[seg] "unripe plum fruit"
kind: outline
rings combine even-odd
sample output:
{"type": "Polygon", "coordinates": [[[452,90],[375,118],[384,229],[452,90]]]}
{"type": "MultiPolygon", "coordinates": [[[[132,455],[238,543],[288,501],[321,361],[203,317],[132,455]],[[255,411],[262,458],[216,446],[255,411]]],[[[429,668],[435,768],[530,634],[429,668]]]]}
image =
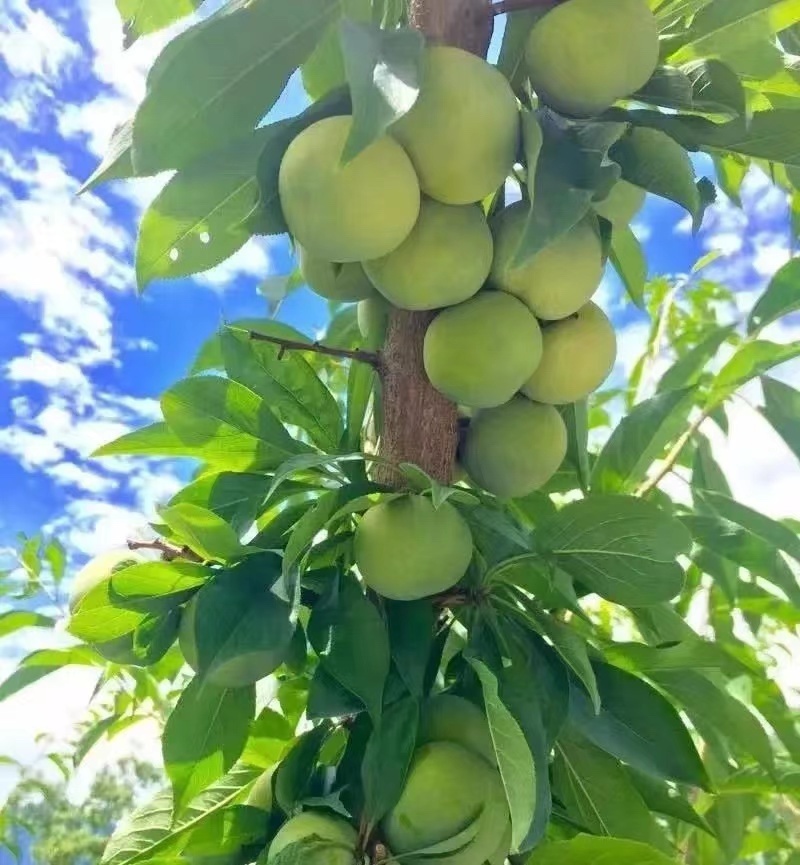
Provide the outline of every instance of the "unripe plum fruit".
{"type": "Polygon", "coordinates": [[[383,597],[403,601],[417,600],[449,589],[463,577],[471,561],[473,548],[471,532],[466,522],[452,505],[446,502],[435,508],[430,498],[419,495],[406,495],[372,506],[362,517],[355,534],[354,547],[356,564],[367,585],[383,597]]]}
{"type": "Polygon", "coordinates": [[[656,68],[659,56],[659,38],[657,22],[646,0],[614,0],[610,3],[600,3],[596,0],[567,0],[549,11],[534,26],[526,43],[525,59],[532,86],[542,101],[559,112],[579,117],[589,117],[602,113],[616,101],[637,91],[649,80],[656,68]]]}
{"type": "Polygon", "coordinates": [[[578,401],[588,396],[601,385],[612,371],[616,358],[616,338],[612,324],[600,308],[594,303],[589,303],[571,317],[551,324],[543,330],[543,350],[541,362],[533,375],[522,388],[522,392],[533,400],[554,405],[561,405],[578,401]]]}
{"type": "Polygon", "coordinates": [[[373,350],[382,346],[385,340],[388,324],[390,309],[390,304],[375,291],[375,296],[359,301],[357,308],[357,319],[359,330],[364,340],[365,347],[373,350]]]}
{"type": "Polygon", "coordinates": [[[415,106],[391,128],[392,135],[404,146],[416,168],[422,190],[431,197],[448,204],[466,204],[481,201],[502,184],[513,166],[519,142],[519,116],[517,100],[505,76],[481,58],[455,47],[435,46],[426,50],[421,91],[415,106]]]}
{"type": "Polygon", "coordinates": [[[267,863],[274,861],[279,853],[291,845],[308,838],[316,837],[323,840],[332,842],[333,846],[308,853],[303,859],[304,865],[353,865],[358,838],[356,830],[348,823],[341,819],[317,812],[307,811],[293,817],[282,826],[270,844],[267,863]]]}
{"type": "Polygon", "coordinates": [[[317,294],[329,300],[337,302],[354,302],[373,296],[376,292],[361,264],[357,262],[343,263],[331,262],[315,256],[298,244],[297,251],[300,270],[307,285],[317,294]]]}
{"type": "Polygon", "coordinates": [[[492,236],[483,211],[478,205],[448,205],[429,198],[423,199],[417,223],[403,243],[387,255],[364,263],[364,269],[375,288],[396,307],[414,311],[434,309],[460,303],[477,293],[489,274],[493,252],[492,236]]]}
{"type": "Polygon", "coordinates": [[[485,290],[466,302],[442,311],[429,326],[424,339],[423,356],[426,373],[434,387],[454,402],[477,408],[496,406],[508,401],[534,372],[540,361],[542,349],[542,334],[537,320],[520,300],[503,292],[485,290]]]}
{"type": "MultiPolygon", "coordinates": [[[[473,481],[491,493],[501,498],[513,498],[527,495],[543,486],[556,472],[565,458],[567,449],[567,430],[561,415],[553,406],[533,402],[523,396],[516,396],[506,404],[479,412],[470,424],[462,451],[462,457],[466,470],[473,481]]],[[[573,356],[572,365],[580,363],[582,358],[573,356]]],[[[547,340],[547,327],[544,333],[547,340]]]]}
{"type": "Polygon", "coordinates": [[[450,865],[483,865],[498,849],[506,833],[509,820],[508,806],[499,772],[483,758],[456,744],[449,742],[433,742],[418,749],[413,759],[400,800],[384,819],[382,826],[388,847],[394,855],[401,856],[439,843],[454,837],[464,830],[473,816],[478,815],[477,833],[464,848],[446,859],[450,865]]]}
{"type": "Polygon", "coordinates": [[[409,157],[398,143],[388,136],[381,137],[345,165],[340,161],[352,124],[352,117],[340,116],[320,120],[302,131],[290,144],[283,158],[279,173],[279,195],[286,223],[297,242],[312,254],[327,261],[353,262],[382,256],[394,249],[408,236],[418,217],[420,202],[419,183],[409,157]]]}
{"type": "Polygon", "coordinates": [[[467,699],[451,694],[439,694],[429,699],[423,706],[417,742],[421,745],[436,741],[447,741],[461,746],[479,755],[495,766],[497,759],[487,720],[482,710],[467,699]]]}
{"type": "Polygon", "coordinates": [[[596,219],[592,216],[583,219],[567,232],[535,254],[522,265],[516,267],[513,263],[526,223],[529,208],[522,202],[518,202],[498,213],[492,224],[495,241],[495,251],[491,277],[492,286],[519,297],[539,319],[548,320],[560,319],[572,314],[587,302],[596,291],[602,278],[604,266],[602,246],[596,219]]]}
{"type": "Polygon", "coordinates": [[[611,222],[616,227],[623,227],[628,225],[642,208],[646,197],[646,190],[621,178],[611,189],[608,195],[601,201],[594,203],[594,209],[597,214],[611,222]]]}
{"type": "Polygon", "coordinates": [[[81,568],[71,584],[68,604],[70,612],[74,613],[80,603],[87,594],[103,582],[110,580],[114,573],[121,571],[130,566],[144,561],[143,557],[128,549],[118,549],[101,554],[93,558],[81,568]]]}

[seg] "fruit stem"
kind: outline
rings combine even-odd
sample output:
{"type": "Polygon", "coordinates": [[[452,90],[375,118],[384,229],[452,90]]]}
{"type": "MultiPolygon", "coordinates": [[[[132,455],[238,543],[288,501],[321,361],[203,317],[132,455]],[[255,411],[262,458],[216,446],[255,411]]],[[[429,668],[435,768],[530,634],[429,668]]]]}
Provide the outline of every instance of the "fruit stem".
{"type": "Polygon", "coordinates": [[[366,363],[377,369],[381,368],[381,358],[379,353],[358,349],[350,350],[324,345],[318,342],[308,342],[286,339],[254,331],[248,331],[248,336],[251,340],[267,342],[280,346],[279,358],[280,360],[284,352],[288,350],[309,351],[342,359],[348,359],[366,363]]]}
{"type": "Polygon", "coordinates": [[[165,561],[173,561],[177,559],[183,559],[195,562],[202,562],[203,559],[186,546],[179,548],[173,547],[160,540],[148,541],[142,541],[128,540],[127,547],[132,551],[147,549],[159,551],[165,561]]]}

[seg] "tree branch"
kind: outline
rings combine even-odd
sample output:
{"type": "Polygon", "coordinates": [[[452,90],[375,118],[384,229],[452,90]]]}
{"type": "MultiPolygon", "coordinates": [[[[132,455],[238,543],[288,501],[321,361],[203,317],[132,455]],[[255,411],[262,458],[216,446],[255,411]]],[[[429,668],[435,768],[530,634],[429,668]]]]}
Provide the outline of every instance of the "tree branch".
{"type": "Polygon", "coordinates": [[[148,541],[139,541],[129,540],[126,544],[131,551],[142,550],[155,550],[161,553],[164,560],[169,562],[178,559],[183,559],[198,563],[203,561],[203,559],[186,546],[179,548],[174,547],[160,540],[148,541]]]}
{"type": "Polygon", "coordinates": [[[657,487],[661,482],[674,468],[684,448],[710,415],[710,409],[704,409],[690,425],[676,442],[658,471],[653,477],[645,481],[636,492],[637,497],[644,497],[657,487]]]}
{"type": "Polygon", "coordinates": [[[492,4],[492,11],[495,16],[538,7],[555,5],[559,0],[500,0],[492,4]]]}
{"type": "Polygon", "coordinates": [[[381,356],[377,353],[358,349],[352,350],[342,349],[321,344],[317,342],[305,342],[297,340],[291,340],[273,336],[250,330],[248,334],[249,338],[255,341],[264,341],[280,346],[279,359],[286,350],[308,351],[337,358],[354,360],[369,364],[378,370],[381,365],[381,356]]]}

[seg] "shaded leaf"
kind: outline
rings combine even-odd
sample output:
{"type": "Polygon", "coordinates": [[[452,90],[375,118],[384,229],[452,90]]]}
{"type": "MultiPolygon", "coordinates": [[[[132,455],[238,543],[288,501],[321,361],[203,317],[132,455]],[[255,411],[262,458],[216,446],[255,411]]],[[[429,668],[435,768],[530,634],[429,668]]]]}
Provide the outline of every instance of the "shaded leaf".
{"type": "Polygon", "coordinates": [[[786,384],[780,381],[765,376],[760,379],[764,397],[764,407],[760,409],[762,414],[784,441],[799,460],[800,458],[800,392],[786,384]]]}
{"type": "Polygon", "coordinates": [[[644,310],[645,304],[644,294],[648,272],[647,261],[643,250],[638,240],[629,227],[625,226],[616,226],[613,230],[611,240],[610,256],[613,267],[622,280],[629,298],[638,307],[644,310]]]}
{"type": "Polygon", "coordinates": [[[543,845],[528,861],[525,865],[600,865],[600,863],[612,862],[616,865],[675,865],[675,860],[647,844],[618,838],[601,837],[581,834],[568,841],[560,841],[543,845]]]}
{"type": "Polygon", "coordinates": [[[800,356],[800,342],[780,344],[762,340],[743,343],[717,375],[713,382],[707,402],[708,406],[713,407],[723,402],[736,392],[742,385],[775,367],[800,356]]]}
{"type": "Polygon", "coordinates": [[[32,611],[12,610],[7,612],[0,614],[0,638],[4,637],[28,627],[47,628],[53,628],[56,624],[56,620],[48,616],[32,611]]]}
{"type": "Polygon", "coordinates": [[[412,696],[422,697],[431,649],[433,645],[436,614],[434,607],[426,598],[418,601],[406,602],[385,601],[385,606],[390,638],[391,654],[400,676],[412,696]]]}
{"type": "Polygon", "coordinates": [[[752,334],[761,330],[771,323],[788,314],[800,309],[800,259],[796,258],[791,260],[776,273],[763,293],[756,302],[752,309],[748,318],[748,333],[752,334]]]}

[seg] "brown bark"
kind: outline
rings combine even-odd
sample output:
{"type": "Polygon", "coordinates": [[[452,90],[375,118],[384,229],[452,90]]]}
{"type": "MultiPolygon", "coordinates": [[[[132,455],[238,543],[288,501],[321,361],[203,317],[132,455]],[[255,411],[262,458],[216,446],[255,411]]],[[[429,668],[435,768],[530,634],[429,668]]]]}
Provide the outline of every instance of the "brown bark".
{"type": "MultiPolygon", "coordinates": [[[[422,356],[424,334],[434,314],[392,310],[382,357],[383,423],[380,445],[380,454],[395,465],[404,462],[414,463],[440,482],[449,483],[452,479],[458,436],[457,407],[435,390],[425,375],[422,356]]],[[[493,12],[490,0],[410,0],[410,23],[434,42],[456,46],[483,56],[488,49],[493,27],[493,12]]],[[[379,466],[379,480],[400,485],[403,481],[389,466],[379,466]]]]}

